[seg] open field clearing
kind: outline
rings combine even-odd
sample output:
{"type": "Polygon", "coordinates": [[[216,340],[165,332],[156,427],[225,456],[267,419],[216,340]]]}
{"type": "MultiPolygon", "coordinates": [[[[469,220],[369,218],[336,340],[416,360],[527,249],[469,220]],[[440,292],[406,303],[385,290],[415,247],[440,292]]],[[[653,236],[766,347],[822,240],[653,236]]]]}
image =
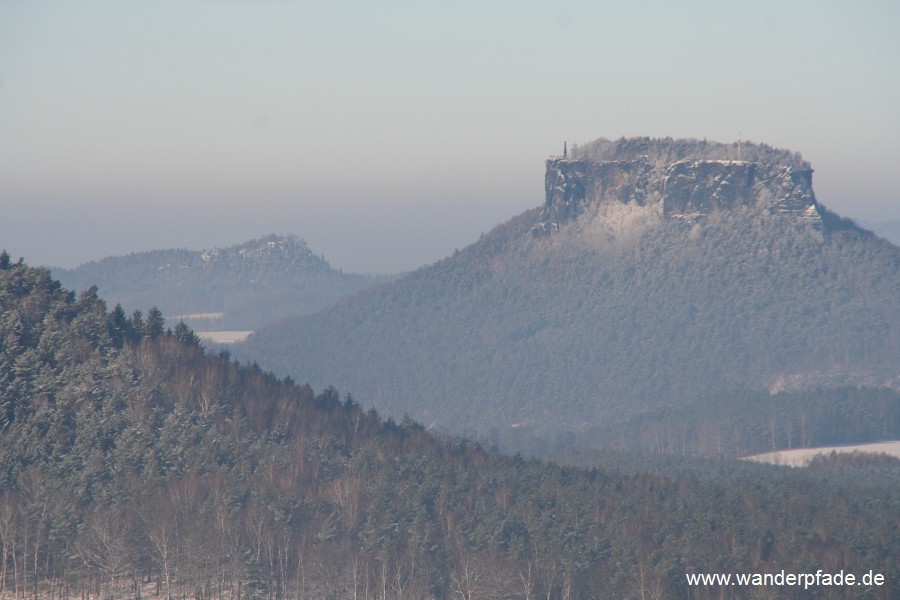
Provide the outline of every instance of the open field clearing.
{"type": "Polygon", "coordinates": [[[206,312],[202,313],[193,313],[177,315],[169,315],[165,317],[167,321],[176,322],[180,320],[195,319],[209,319],[209,320],[221,318],[224,316],[224,312],[206,312]]]}
{"type": "Polygon", "coordinates": [[[746,457],[744,459],[762,463],[791,466],[807,466],[815,455],[827,454],[833,451],[840,453],[860,452],[871,453],[883,453],[900,458],[900,441],[889,441],[858,445],[795,449],[764,453],[746,457]]]}
{"type": "Polygon", "coordinates": [[[206,331],[202,332],[196,332],[196,335],[202,339],[200,340],[206,340],[221,344],[232,344],[246,340],[253,331],[206,331]]]}

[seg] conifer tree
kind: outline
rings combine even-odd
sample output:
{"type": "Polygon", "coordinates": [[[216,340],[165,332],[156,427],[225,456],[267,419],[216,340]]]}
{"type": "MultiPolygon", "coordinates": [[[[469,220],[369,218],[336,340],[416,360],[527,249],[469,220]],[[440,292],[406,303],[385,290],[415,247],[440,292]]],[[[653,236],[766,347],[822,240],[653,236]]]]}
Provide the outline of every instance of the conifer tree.
{"type": "Polygon", "coordinates": [[[135,339],[135,341],[143,337],[145,328],[142,311],[136,309],[131,316],[130,330],[135,339]]]}
{"type": "Polygon", "coordinates": [[[165,332],[165,321],[161,311],[155,306],[153,306],[148,313],[146,322],[144,328],[144,332],[145,336],[155,339],[165,332]]]}
{"type": "Polygon", "coordinates": [[[118,348],[122,347],[125,339],[129,337],[129,324],[124,311],[120,304],[117,304],[108,317],[108,326],[110,337],[114,347],[118,348]]]}
{"type": "Polygon", "coordinates": [[[174,337],[187,346],[198,346],[200,342],[199,338],[183,321],[179,321],[174,330],[174,337]]]}

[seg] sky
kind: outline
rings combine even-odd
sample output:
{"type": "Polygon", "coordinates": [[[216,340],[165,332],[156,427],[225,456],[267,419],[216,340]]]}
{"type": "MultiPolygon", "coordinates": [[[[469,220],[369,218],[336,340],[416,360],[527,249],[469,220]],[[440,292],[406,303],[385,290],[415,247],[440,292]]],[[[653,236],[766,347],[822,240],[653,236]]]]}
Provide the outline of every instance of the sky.
{"type": "Polygon", "coordinates": [[[272,233],[300,235],[335,267],[354,272],[399,272],[433,262],[474,241],[496,225],[543,202],[544,161],[567,143],[632,136],[704,138],[724,142],[742,139],[797,151],[813,164],[817,200],[842,215],[868,222],[900,219],[900,1],[883,1],[625,2],[429,2],[274,1],[34,2],[0,0],[0,247],[34,265],[71,267],[102,257],[152,249],[225,247],[272,233]]]}

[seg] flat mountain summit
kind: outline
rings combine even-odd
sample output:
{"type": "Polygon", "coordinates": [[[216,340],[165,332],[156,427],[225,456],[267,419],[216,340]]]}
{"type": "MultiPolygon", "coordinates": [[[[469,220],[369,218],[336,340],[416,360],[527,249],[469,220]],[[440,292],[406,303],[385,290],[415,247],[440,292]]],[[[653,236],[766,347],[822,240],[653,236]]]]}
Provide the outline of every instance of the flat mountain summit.
{"type": "MultiPolygon", "coordinates": [[[[698,141],[641,139],[599,140],[547,161],[545,203],[510,220],[455,255],[316,315],[286,320],[251,337],[235,354],[317,386],[331,384],[388,414],[407,414],[433,427],[504,438],[528,432],[550,438],[572,434],[603,445],[616,427],[661,412],[711,405],[727,415],[761,394],[860,387],[900,389],[900,249],[822,207],[812,191],[812,168],[795,153],[754,144],[729,145],[698,141]]],[[[779,417],[773,445],[793,443],[796,433],[820,418],[807,409],[779,417]]]]}
{"type": "Polygon", "coordinates": [[[535,232],[558,231],[562,223],[574,221],[587,209],[611,202],[656,208],[662,215],[695,221],[713,213],[743,207],[751,207],[801,218],[815,225],[821,225],[821,215],[812,190],[812,167],[798,155],[755,144],[732,144],[640,138],[632,140],[598,140],[583,148],[574,149],[572,158],[559,157],[548,159],[545,183],[547,199],[535,232]]]}

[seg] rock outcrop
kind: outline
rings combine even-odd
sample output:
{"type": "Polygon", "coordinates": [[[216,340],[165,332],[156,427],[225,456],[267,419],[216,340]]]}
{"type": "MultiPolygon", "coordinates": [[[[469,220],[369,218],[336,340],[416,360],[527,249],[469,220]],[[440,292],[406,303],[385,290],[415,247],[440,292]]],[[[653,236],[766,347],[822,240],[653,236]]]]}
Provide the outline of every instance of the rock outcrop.
{"type": "Polygon", "coordinates": [[[756,145],[749,145],[746,152],[755,160],[741,160],[729,157],[736,146],[692,141],[640,139],[606,143],[620,147],[605,147],[601,151],[573,151],[573,158],[550,158],[547,162],[545,181],[546,200],[540,220],[533,230],[537,234],[547,234],[576,219],[593,203],[615,202],[657,207],[667,217],[696,220],[715,212],[745,207],[786,215],[819,227],[823,223],[812,187],[812,168],[797,155],[756,145]],[[635,156],[635,149],[625,145],[640,142],[637,149],[652,152],[635,156]]]}

